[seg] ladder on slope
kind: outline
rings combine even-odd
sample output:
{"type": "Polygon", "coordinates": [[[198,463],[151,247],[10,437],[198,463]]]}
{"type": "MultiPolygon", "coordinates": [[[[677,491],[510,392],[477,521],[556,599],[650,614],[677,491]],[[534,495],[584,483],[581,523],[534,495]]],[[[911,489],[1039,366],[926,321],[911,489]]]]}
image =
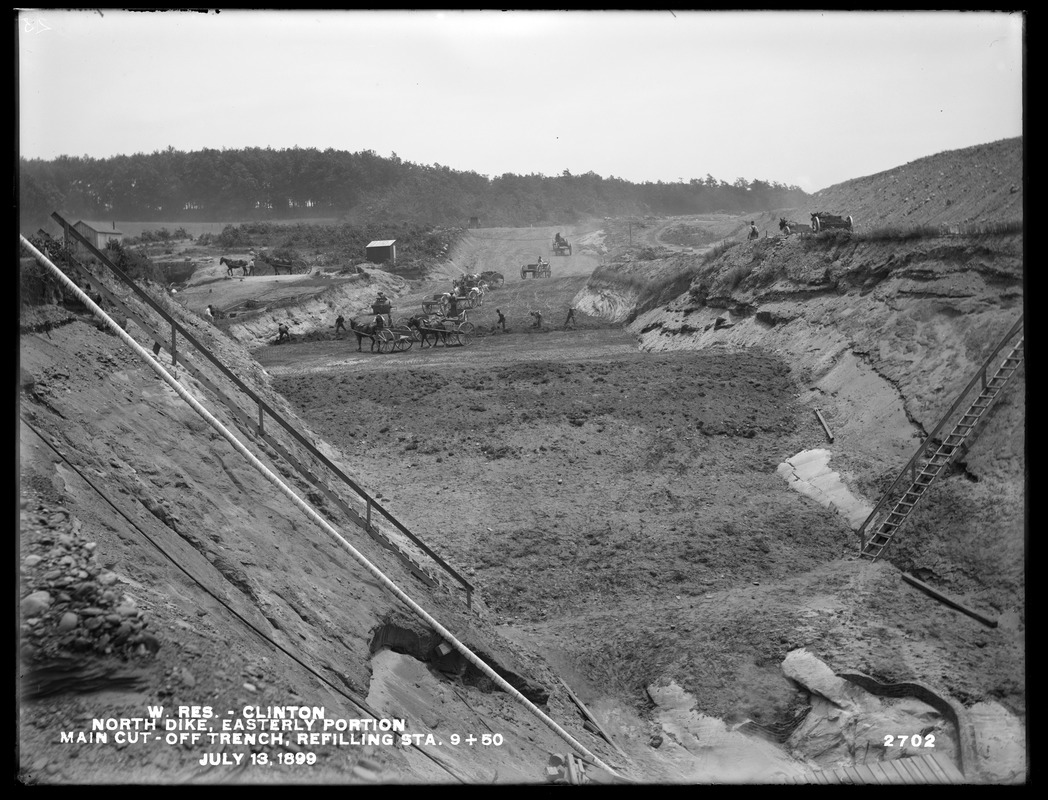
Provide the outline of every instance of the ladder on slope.
{"type": "Polygon", "coordinates": [[[1024,360],[1023,317],[1018,321],[1000,343],[934,430],[925,440],[859,530],[861,556],[874,561],[881,556],[922,497],[960,451],[986,413],[1008,384],[1024,360]],[[980,387],[979,393],[945,438],[940,441],[935,437],[947,424],[976,387],[980,387]],[[999,362],[991,379],[986,377],[999,353],[1018,334],[1018,338],[1004,360],[999,362]],[[884,516],[880,516],[889,505],[891,510],[884,516]],[[868,530],[874,531],[867,538],[868,530]]]}

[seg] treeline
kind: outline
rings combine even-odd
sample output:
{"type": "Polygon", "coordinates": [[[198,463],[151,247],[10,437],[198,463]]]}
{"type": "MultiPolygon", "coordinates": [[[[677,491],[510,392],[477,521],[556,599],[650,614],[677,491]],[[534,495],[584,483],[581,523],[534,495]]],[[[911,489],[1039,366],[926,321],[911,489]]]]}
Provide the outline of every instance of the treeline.
{"type": "Polygon", "coordinates": [[[63,156],[53,160],[20,160],[20,221],[23,229],[42,223],[55,209],[85,219],[200,221],[220,219],[274,219],[332,217],[354,222],[383,221],[464,225],[473,216],[484,226],[554,224],[596,216],[758,211],[803,205],[808,195],[798,187],[755,179],[717,180],[710,175],[686,182],[637,184],[592,173],[573,175],[566,170],[557,176],[507,174],[493,178],[436,164],[429,166],[402,161],[395,153],[387,159],[369,150],[355,153],[334,150],[254,148],[185,152],[169,148],[162,152],[105,158],[63,156]]]}

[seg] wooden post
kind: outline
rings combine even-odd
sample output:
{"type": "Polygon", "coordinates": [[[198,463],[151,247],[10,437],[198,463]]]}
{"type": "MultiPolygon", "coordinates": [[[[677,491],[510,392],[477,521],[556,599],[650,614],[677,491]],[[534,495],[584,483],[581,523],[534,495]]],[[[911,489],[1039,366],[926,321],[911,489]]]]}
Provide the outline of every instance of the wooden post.
{"type": "Polygon", "coordinates": [[[925,583],[906,573],[902,573],[901,577],[906,582],[925,592],[935,599],[967,615],[992,628],[996,628],[998,624],[997,621],[979,613],[942,593],[925,583]]]}
{"type": "Polygon", "coordinates": [[[263,407],[260,402],[258,406],[258,435],[264,435],[264,412],[263,407]]]}
{"type": "Polygon", "coordinates": [[[177,367],[177,351],[176,347],[177,339],[177,334],[175,326],[172,323],[171,341],[171,345],[172,365],[177,367]]]}
{"type": "Polygon", "coordinates": [[[816,414],[825,431],[829,441],[831,444],[834,440],[834,437],[830,430],[819,409],[815,409],[816,414]]]}

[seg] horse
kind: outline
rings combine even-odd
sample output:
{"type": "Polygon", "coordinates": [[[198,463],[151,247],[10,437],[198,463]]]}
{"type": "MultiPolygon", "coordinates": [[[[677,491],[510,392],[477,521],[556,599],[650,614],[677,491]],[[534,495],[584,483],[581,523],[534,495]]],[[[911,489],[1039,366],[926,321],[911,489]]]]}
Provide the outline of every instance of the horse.
{"type": "Polygon", "coordinates": [[[260,255],[255,258],[263,263],[273,268],[275,275],[279,275],[283,269],[289,275],[294,274],[294,266],[292,262],[275,260],[264,255],[260,255]]]}
{"type": "Polygon", "coordinates": [[[227,268],[227,276],[232,277],[234,269],[238,268],[243,270],[243,274],[248,274],[249,265],[247,261],[243,260],[236,260],[226,257],[220,257],[220,265],[225,265],[227,268]]]}
{"type": "Polygon", "coordinates": [[[799,232],[803,226],[799,223],[793,222],[781,217],[779,223],[779,229],[787,236],[794,232],[799,232]]]}
{"type": "Polygon", "coordinates": [[[436,347],[438,341],[447,346],[447,330],[444,326],[443,322],[430,322],[428,318],[423,316],[412,316],[408,322],[408,326],[418,332],[418,337],[421,343],[420,347],[424,348],[431,337],[432,339],[432,347],[436,347]]]}
{"type": "Polygon", "coordinates": [[[350,320],[350,329],[354,334],[358,343],[358,352],[362,352],[362,340],[366,337],[370,339],[371,343],[370,351],[375,351],[378,342],[376,334],[377,330],[374,324],[370,325],[360,325],[354,320],[350,320]]]}

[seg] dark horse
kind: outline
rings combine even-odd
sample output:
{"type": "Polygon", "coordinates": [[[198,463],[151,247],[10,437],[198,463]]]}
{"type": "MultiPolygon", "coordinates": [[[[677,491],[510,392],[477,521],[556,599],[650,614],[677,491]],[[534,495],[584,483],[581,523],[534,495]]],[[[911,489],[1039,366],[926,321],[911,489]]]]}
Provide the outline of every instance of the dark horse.
{"type": "Polygon", "coordinates": [[[443,327],[442,323],[430,323],[427,317],[423,316],[414,316],[409,319],[408,326],[416,331],[421,342],[421,348],[426,347],[428,341],[432,339],[431,347],[436,347],[438,341],[447,347],[447,330],[443,327]]]}
{"type": "Polygon", "coordinates": [[[780,218],[779,225],[779,229],[787,236],[793,233],[798,232],[803,228],[809,227],[807,226],[803,226],[799,223],[789,221],[785,218],[780,218]]]}
{"type": "Polygon", "coordinates": [[[292,262],[286,261],[276,260],[270,257],[264,256],[258,256],[257,259],[273,268],[274,274],[279,275],[282,271],[286,271],[288,275],[294,274],[294,266],[292,262]]]}
{"type": "Polygon", "coordinates": [[[362,352],[362,340],[366,338],[370,339],[370,349],[372,352],[376,350],[378,343],[378,333],[386,326],[385,322],[381,316],[376,316],[375,320],[372,324],[366,325],[360,325],[354,320],[350,320],[350,329],[355,334],[358,345],[358,352],[362,352]]]}
{"type": "Polygon", "coordinates": [[[227,268],[227,276],[232,276],[235,269],[242,269],[244,275],[249,274],[249,262],[242,260],[235,260],[225,257],[220,257],[220,265],[225,265],[227,268]]]}

